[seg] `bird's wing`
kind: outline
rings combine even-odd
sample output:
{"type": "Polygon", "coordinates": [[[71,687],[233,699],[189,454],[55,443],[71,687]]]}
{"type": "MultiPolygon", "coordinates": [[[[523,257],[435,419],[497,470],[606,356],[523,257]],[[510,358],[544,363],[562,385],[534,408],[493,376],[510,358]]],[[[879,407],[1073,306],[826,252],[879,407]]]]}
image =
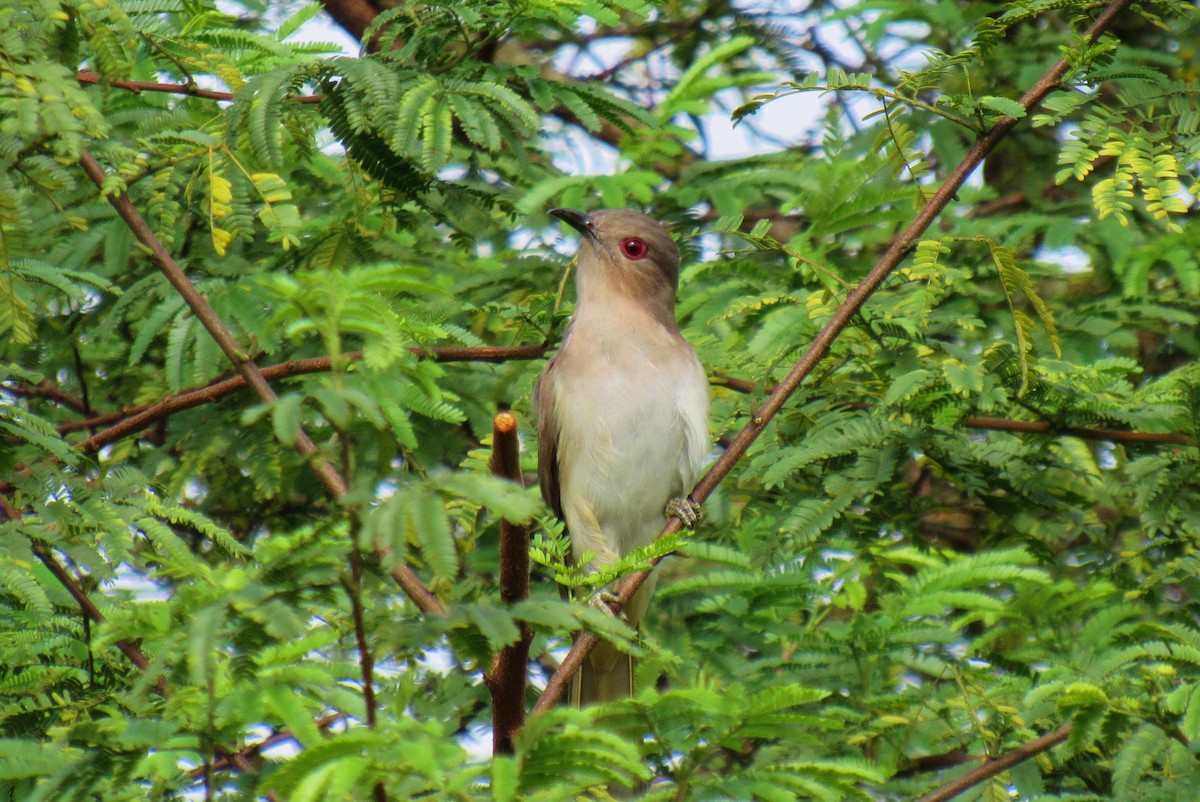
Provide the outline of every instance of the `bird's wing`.
{"type": "Polygon", "coordinates": [[[682,421],[684,440],[684,447],[680,472],[683,483],[683,493],[689,493],[701,474],[711,452],[712,444],[709,424],[710,396],[707,375],[693,351],[691,355],[692,366],[689,378],[679,383],[678,412],[682,421]]]}
{"type": "Polygon", "coordinates": [[[560,428],[558,424],[554,385],[556,380],[557,355],[549,361],[534,387],[533,399],[538,419],[538,472],[541,494],[548,505],[561,520],[563,519],[559,482],[558,444],[560,435],[560,428]]]}

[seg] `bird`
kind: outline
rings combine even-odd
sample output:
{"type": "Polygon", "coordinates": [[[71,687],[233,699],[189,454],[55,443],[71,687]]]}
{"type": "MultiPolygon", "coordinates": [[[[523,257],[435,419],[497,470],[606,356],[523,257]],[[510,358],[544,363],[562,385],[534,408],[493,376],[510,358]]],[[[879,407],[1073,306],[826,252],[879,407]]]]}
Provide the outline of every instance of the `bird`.
{"type": "MultiPolygon", "coordinates": [[[[599,570],[655,540],[672,514],[694,527],[700,507],[686,496],[699,476],[710,451],[708,378],[693,348],[680,332],[674,311],[681,259],[677,245],[658,221],[630,209],[605,209],[589,212],[558,208],[548,212],[581,234],[575,278],[577,299],[560,348],[548,362],[534,387],[533,400],[538,422],[539,483],[544,500],[565,524],[576,565],[590,552],[586,570],[599,570]]],[[[633,696],[633,659],[602,640],[590,654],[572,684],[571,702],[580,706],[633,696]]],[[[652,573],[622,613],[635,630],[644,614],[657,578],[652,573]]]]}

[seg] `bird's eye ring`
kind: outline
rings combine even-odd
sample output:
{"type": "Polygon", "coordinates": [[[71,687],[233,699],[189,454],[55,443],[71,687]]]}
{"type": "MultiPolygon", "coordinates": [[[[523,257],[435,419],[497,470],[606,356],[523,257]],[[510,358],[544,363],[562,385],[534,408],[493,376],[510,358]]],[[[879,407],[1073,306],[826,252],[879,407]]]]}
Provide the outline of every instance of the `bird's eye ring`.
{"type": "Polygon", "coordinates": [[[646,258],[649,252],[649,249],[645,241],[639,238],[627,238],[622,241],[620,246],[623,253],[626,257],[632,260],[638,260],[646,258]]]}

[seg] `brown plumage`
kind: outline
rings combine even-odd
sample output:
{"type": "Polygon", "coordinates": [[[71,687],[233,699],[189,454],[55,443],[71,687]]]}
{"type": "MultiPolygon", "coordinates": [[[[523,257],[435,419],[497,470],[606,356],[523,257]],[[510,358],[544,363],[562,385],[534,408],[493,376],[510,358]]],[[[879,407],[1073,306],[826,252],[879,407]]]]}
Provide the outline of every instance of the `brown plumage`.
{"type": "MultiPolygon", "coordinates": [[[[592,551],[591,567],[602,567],[653,541],[663,527],[667,502],[684,496],[694,484],[709,450],[707,380],[694,351],[680,333],[673,313],[679,268],[679,249],[655,220],[631,210],[602,210],[588,214],[558,209],[550,212],[582,233],[576,277],[577,303],[561,349],[548,363],[533,392],[539,420],[539,476],[544,499],[568,527],[576,560],[592,551]]],[[[572,701],[582,704],[624,697],[632,693],[633,667],[630,658],[603,642],[592,653],[573,686],[572,701]]],[[[646,608],[655,580],[653,574],[623,612],[627,621],[636,628],[646,608]]]]}

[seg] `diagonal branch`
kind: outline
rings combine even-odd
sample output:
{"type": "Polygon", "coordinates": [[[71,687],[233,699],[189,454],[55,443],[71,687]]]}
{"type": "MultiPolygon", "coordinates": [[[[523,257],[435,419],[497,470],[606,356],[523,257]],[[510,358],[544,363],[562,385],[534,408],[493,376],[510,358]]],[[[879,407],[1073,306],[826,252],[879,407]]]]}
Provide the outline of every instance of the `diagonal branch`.
{"type": "Polygon", "coordinates": [[[933,792],[921,797],[917,802],[945,802],[978,784],[995,776],[1026,760],[1050,749],[1068,738],[1074,727],[1070,722],[1057,729],[1023,745],[997,758],[986,762],[933,792]]]}
{"type": "MultiPolygon", "coordinates": [[[[948,205],[967,178],[1019,122],[1007,115],[975,143],[905,230],[898,236],[868,275],[847,296],[792,369],[704,476],[698,482],[689,497],[702,504],[747,451],[792,394],[827,354],[833,343],[868,299],[910,252],[920,237],[948,205]]],[[[534,712],[545,710],[556,703],[599,639],[594,634],[586,633],[579,636],[535,705],[534,712]]],[[[1020,100],[1027,113],[1056,88],[1069,69],[1066,60],[1059,60],[1020,100]]],[[[1094,42],[1134,0],[1112,0],[1085,33],[1086,42],[1094,42]]],[[[624,580],[614,607],[617,613],[627,604],[649,575],[649,569],[629,576],[624,580]]],[[[661,535],[674,534],[683,527],[679,518],[671,517],[661,535]]]]}
{"type": "MultiPolygon", "coordinates": [[[[149,251],[155,264],[183,299],[260,400],[267,403],[277,401],[277,396],[259,368],[246,353],[206,300],[187,277],[133,205],[126,192],[108,194],[109,202],[138,239],[149,251]]],[[[339,501],[349,490],[347,483],[331,462],[321,455],[313,442],[302,429],[298,429],[295,446],[332,496],[339,501]]],[[[418,608],[425,612],[443,616],[447,613],[441,603],[408,566],[401,565],[392,571],[392,576],[418,608]]],[[[81,166],[94,183],[103,191],[107,174],[91,153],[85,150],[80,159],[81,166]]]]}

